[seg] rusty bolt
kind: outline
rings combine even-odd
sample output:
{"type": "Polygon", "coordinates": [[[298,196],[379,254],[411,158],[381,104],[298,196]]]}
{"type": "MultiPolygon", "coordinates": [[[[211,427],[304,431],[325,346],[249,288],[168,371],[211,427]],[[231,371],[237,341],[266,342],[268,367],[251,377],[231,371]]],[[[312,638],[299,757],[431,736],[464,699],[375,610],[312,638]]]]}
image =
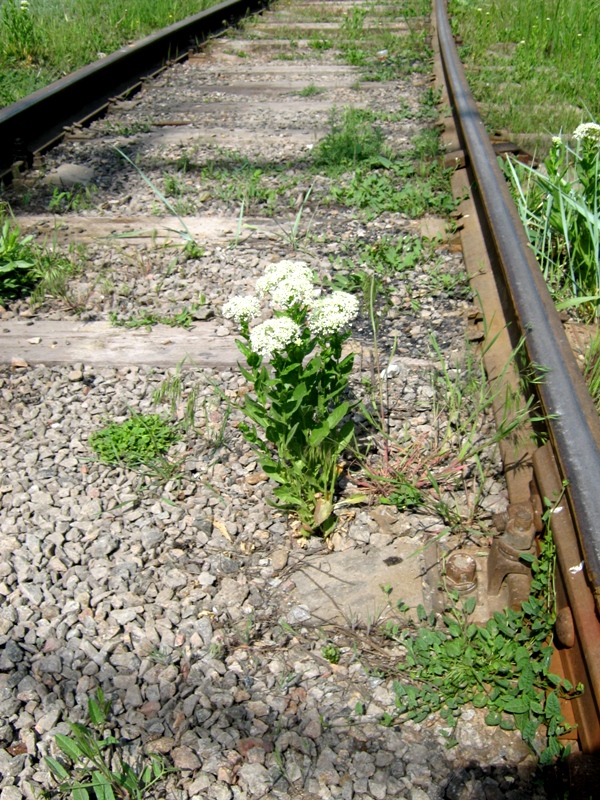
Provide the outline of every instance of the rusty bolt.
{"type": "Polygon", "coordinates": [[[507,544],[516,550],[523,551],[529,550],[532,546],[535,535],[533,507],[530,502],[525,503],[511,504],[508,509],[509,518],[504,535],[507,544]]]}
{"type": "Polygon", "coordinates": [[[555,624],[555,633],[560,643],[565,647],[570,648],[575,644],[575,635],[574,622],[570,608],[567,605],[558,612],[555,624]]]}
{"type": "Polygon", "coordinates": [[[449,556],[446,562],[446,578],[457,591],[462,592],[468,592],[475,588],[477,583],[476,566],[475,558],[465,553],[458,551],[449,556]]]}

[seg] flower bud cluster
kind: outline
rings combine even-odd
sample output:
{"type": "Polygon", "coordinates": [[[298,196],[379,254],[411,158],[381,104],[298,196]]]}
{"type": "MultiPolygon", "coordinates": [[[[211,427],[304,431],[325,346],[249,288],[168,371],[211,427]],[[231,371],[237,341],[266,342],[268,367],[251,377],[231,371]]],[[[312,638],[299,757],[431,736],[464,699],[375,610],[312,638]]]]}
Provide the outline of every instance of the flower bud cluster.
{"type": "Polygon", "coordinates": [[[600,125],[593,122],[585,123],[578,126],[573,133],[573,138],[580,142],[585,142],[593,144],[600,145],[600,125]]]}
{"type": "Polygon", "coordinates": [[[268,266],[263,276],[258,279],[256,286],[258,296],[233,296],[223,307],[223,315],[243,326],[260,316],[261,299],[268,295],[272,306],[280,315],[255,326],[249,334],[251,350],[268,360],[276,353],[284,352],[289,345],[302,339],[302,327],[294,320],[305,321],[312,338],[321,339],[341,333],[358,314],[359,302],[353,295],[339,290],[320,298],[314,284],[314,274],[305,262],[285,260],[268,266]]]}

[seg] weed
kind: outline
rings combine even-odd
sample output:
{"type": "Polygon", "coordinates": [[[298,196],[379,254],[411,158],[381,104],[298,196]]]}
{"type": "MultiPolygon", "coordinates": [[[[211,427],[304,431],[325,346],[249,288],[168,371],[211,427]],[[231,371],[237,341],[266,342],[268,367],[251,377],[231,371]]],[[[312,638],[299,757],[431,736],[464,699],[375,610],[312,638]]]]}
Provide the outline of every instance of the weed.
{"type": "MultiPolygon", "coordinates": [[[[121,743],[116,737],[105,733],[110,706],[101,689],[97,689],[95,699],[88,699],[89,725],[70,722],[71,736],[56,734],[55,739],[56,745],[68,760],[68,764],[51,757],[46,757],[45,762],[58,783],[57,790],[60,795],[70,795],[73,800],[89,800],[89,789],[93,790],[96,800],[112,800],[116,797],[131,800],[141,800],[147,792],[174,769],[166,767],[163,757],[152,755],[149,762],[138,773],[125,761],[119,750],[121,743]],[[119,765],[118,769],[114,767],[115,760],[119,765]]],[[[53,796],[54,792],[44,791],[43,796],[48,799],[53,796]]]]}
{"type": "Polygon", "coordinates": [[[185,188],[178,176],[165,173],[163,181],[164,191],[165,196],[170,197],[180,197],[184,195],[185,188]]]}
{"type": "Polygon", "coordinates": [[[314,34],[309,41],[309,46],[313,49],[319,51],[325,51],[331,49],[333,46],[333,42],[328,39],[322,38],[314,34]]]}
{"type": "Polygon", "coordinates": [[[285,310],[277,316],[249,330],[249,322],[260,313],[260,300],[256,297],[233,297],[223,309],[224,316],[237,319],[243,340],[236,341],[247,362],[248,369],[241,368],[244,376],[254,387],[254,398],[245,393],[243,410],[251,422],[240,427],[246,439],[258,451],[261,468],[280,485],[274,491],[276,507],[298,515],[304,536],[320,529],[326,536],[335,526],[334,493],[340,472],[338,461],[353,436],[353,422],[344,420],[351,408],[351,402],[342,399],[353,363],[353,354],[342,358],[342,344],[348,337],[347,327],[358,311],[358,304],[352,296],[340,293],[316,299],[312,273],[305,263],[284,261],[271,266],[257,284],[259,292],[270,296],[272,305],[285,310]],[[264,360],[270,360],[270,370],[265,366],[264,360]]]}
{"type": "Polygon", "coordinates": [[[165,455],[172,444],[180,439],[180,435],[174,426],[159,415],[135,414],[122,423],[112,423],[91,435],[89,441],[91,447],[103,462],[110,464],[123,464],[134,468],[146,465],[165,455]]]}
{"type": "Polygon", "coordinates": [[[336,644],[332,643],[328,643],[321,648],[321,652],[324,658],[332,664],[338,664],[340,660],[341,656],[341,652],[339,648],[336,644]]]}
{"type": "Polygon", "coordinates": [[[507,162],[506,170],[510,178],[521,218],[549,288],[560,309],[573,307],[583,318],[594,319],[600,314],[600,218],[598,214],[600,199],[600,152],[599,148],[600,126],[589,123],[575,130],[575,136],[582,132],[577,150],[573,150],[559,137],[554,138],[552,147],[541,170],[511,160],[507,162]]]}
{"type": "MultiPolygon", "coordinates": [[[[79,311],[85,304],[86,298],[76,298],[69,288],[69,281],[82,270],[79,260],[75,259],[72,252],[68,257],[55,249],[39,249],[35,248],[35,262],[32,267],[31,274],[36,284],[31,296],[31,304],[38,307],[49,297],[61,300],[72,310],[79,311]]],[[[92,292],[94,287],[92,286],[89,291],[92,292]]]]}
{"type": "Polygon", "coordinates": [[[31,248],[32,236],[22,236],[19,227],[12,221],[7,218],[3,222],[0,216],[1,226],[0,231],[0,300],[5,300],[17,298],[28,292],[36,283],[31,271],[34,263],[31,248]]]}
{"type": "Polygon", "coordinates": [[[380,164],[380,158],[383,154],[383,133],[366,120],[360,110],[350,107],[345,107],[340,120],[338,112],[334,109],[330,120],[331,130],[318,144],[314,152],[314,162],[317,167],[322,167],[335,172],[353,167],[360,163],[369,163],[376,162],[380,164]]]}
{"type": "Polygon", "coordinates": [[[127,319],[119,318],[115,312],[111,312],[109,316],[110,322],[112,326],[133,329],[144,327],[150,329],[153,325],[162,324],[172,327],[181,327],[187,330],[191,327],[193,320],[193,316],[187,307],[180,312],[169,315],[163,315],[152,312],[147,312],[138,316],[131,316],[127,319]]]}
{"type": "Polygon", "coordinates": [[[326,90],[322,87],[318,87],[312,82],[298,92],[299,96],[304,97],[309,97],[321,94],[326,90]]]}
{"type": "Polygon", "coordinates": [[[87,186],[76,185],[73,189],[61,189],[57,187],[54,189],[52,197],[49,202],[49,210],[54,212],[61,213],[73,211],[77,212],[88,209],[93,207],[93,196],[97,192],[97,188],[93,185],[87,186]]]}
{"type": "Polygon", "coordinates": [[[364,22],[368,12],[365,7],[355,6],[346,12],[342,20],[341,26],[341,30],[344,36],[348,39],[353,40],[361,37],[363,30],[364,22]]]}
{"type": "Polygon", "coordinates": [[[596,333],[590,342],[585,354],[584,363],[584,376],[591,396],[600,412],[600,333],[596,333]]]}
{"type": "Polygon", "coordinates": [[[152,122],[132,122],[126,123],[107,120],[105,124],[105,129],[107,134],[110,135],[129,137],[139,133],[149,132],[152,126],[152,122]]]}
{"type": "Polygon", "coordinates": [[[437,168],[429,169],[426,164],[422,164],[420,169],[406,161],[389,164],[389,170],[368,171],[358,168],[348,183],[331,187],[331,199],[342,205],[356,207],[364,211],[368,219],[373,219],[385,212],[403,213],[410,217],[415,218],[427,213],[449,214],[455,209],[456,203],[447,187],[447,176],[437,168]]]}
{"type": "MultiPolygon", "coordinates": [[[[533,397],[521,408],[515,410],[511,396],[507,394],[504,416],[489,435],[481,434],[481,419],[494,405],[498,394],[487,382],[483,362],[468,349],[463,363],[450,370],[445,364],[436,341],[432,336],[432,348],[440,366],[432,374],[433,396],[431,400],[434,422],[430,431],[412,437],[407,429],[399,442],[392,441],[387,434],[386,419],[386,369],[379,384],[378,417],[363,405],[362,411],[371,426],[377,430],[381,438],[378,447],[381,457],[378,463],[365,466],[365,474],[358,484],[379,493],[383,503],[396,505],[401,510],[423,507],[442,517],[450,529],[470,529],[476,517],[478,503],[481,498],[481,490],[471,495],[470,508],[459,513],[454,504],[450,505],[445,492],[452,490],[470,472],[483,487],[485,477],[479,454],[505,439],[515,440],[525,422],[541,420],[535,414],[533,397]]],[[[515,350],[505,370],[520,357],[522,342],[515,350]]],[[[375,337],[377,324],[373,321],[375,337]]]]}
{"type": "MultiPolygon", "coordinates": [[[[388,621],[385,630],[388,636],[406,648],[406,656],[399,668],[406,678],[394,683],[397,709],[396,716],[420,722],[437,711],[449,725],[448,746],[456,745],[453,733],[464,706],[468,703],[487,710],[486,723],[507,730],[519,729],[523,739],[539,757],[542,764],[548,764],[557,756],[568,754],[568,750],[558,738],[570,729],[561,713],[560,698],[578,697],[584,689],[548,671],[553,650],[550,643],[556,616],[554,586],[555,549],[549,532],[540,542],[540,555],[537,560],[528,554],[520,556],[531,565],[533,576],[530,595],[519,612],[509,609],[495,614],[484,627],[468,622],[475,607],[475,598],[468,598],[460,608],[457,594],[451,592],[441,627],[434,614],[428,615],[422,606],[417,607],[418,624],[401,629],[396,622],[388,621]],[[547,746],[540,750],[535,735],[543,724],[547,730],[547,746]]],[[[383,721],[391,725],[392,717],[383,721]]]]}

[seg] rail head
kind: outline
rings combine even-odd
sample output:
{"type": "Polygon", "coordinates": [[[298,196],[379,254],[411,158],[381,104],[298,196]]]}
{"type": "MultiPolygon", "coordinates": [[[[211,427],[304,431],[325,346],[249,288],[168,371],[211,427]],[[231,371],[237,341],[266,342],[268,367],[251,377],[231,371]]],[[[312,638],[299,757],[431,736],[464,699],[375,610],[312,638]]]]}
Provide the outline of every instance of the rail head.
{"type": "Polygon", "coordinates": [[[435,0],[439,44],[448,85],[463,145],[466,150],[509,295],[525,341],[530,363],[537,370],[540,380],[537,388],[558,462],[567,487],[567,493],[585,558],[586,570],[595,594],[596,604],[600,607],[600,436],[600,420],[568,343],[559,317],[527,238],[469,86],[456,47],[448,19],[445,0],[435,0]]]}

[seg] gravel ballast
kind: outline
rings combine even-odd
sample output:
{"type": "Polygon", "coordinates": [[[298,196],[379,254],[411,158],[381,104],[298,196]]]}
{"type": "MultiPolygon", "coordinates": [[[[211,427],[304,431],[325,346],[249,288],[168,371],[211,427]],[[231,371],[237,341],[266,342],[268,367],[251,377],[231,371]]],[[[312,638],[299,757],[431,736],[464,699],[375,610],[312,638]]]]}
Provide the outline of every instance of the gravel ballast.
{"type": "MultiPolygon", "coordinates": [[[[377,633],[399,597],[431,607],[438,589],[434,547],[424,548],[443,526],[431,511],[401,511],[371,503],[346,511],[333,538],[298,539],[292,521],[268,504],[273,487],[237,428],[243,417],[234,407],[248,388],[237,368],[186,364],[180,372],[183,400],[197,387],[195,428],[169,451],[174,475],[98,464],[88,437],[109,421],[124,421],[133,412],[170,414],[169,403],[156,406],[152,396],[178,368],[145,364],[132,352],[130,364],[88,363],[65,347],[41,364],[32,343],[27,356],[0,368],[0,439],[3,453],[0,496],[0,800],[31,800],[52,783],[43,756],[57,755],[55,734],[70,734],[68,722],[87,721],[87,700],[101,687],[112,703],[110,727],[131,762],[156,752],[177,769],[151,791],[155,798],[230,800],[281,798],[442,800],[545,798],[534,758],[517,733],[485,726],[483,711],[466,708],[456,730],[457,746],[448,750],[438,717],[384,727],[379,719],[395,710],[391,677],[378,669],[383,653],[399,653],[377,633]],[[378,587],[391,547],[398,580],[389,599],[378,587]],[[344,571],[349,576],[347,593],[330,588],[344,571]],[[339,649],[339,663],[331,663],[323,654],[331,643],[339,649]]],[[[353,104],[381,114],[409,108],[406,120],[380,122],[389,145],[401,152],[425,124],[418,116],[428,78],[416,72],[392,81],[357,84],[361,72],[342,63],[336,50],[317,50],[300,31],[285,61],[274,29],[249,22],[243,30],[212,42],[208,51],[147,83],[142,94],[47,155],[45,166],[27,180],[28,206],[18,212],[19,224],[44,236],[54,224],[47,205],[57,185],[46,179],[70,163],[93,171],[90,207],[57,214],[56,247],[86,241],[66,296],[50,298],[36,308],[24,300],[5,306],[0,321],[6,333],[23,324],[34,343],[36,322],[124,320],[150,312],[166,316],[189,308],[193,323],[212,326],[212,335],[234,345],[235,327],[220,314],[225,299],[251,290],[267,265],[284,258],[303,258],[324,282],[339,280],[360,247],[403,236],[409,241],[445,221],[433,216],[424,221],[389,211],[372,220],[345,206],[325,206],[326,180],[306,174],[312,148],[327,131],[332,108],[353,104]],[[287,165],[287,182],[268,216],[263,201],[252,200],[239,227],[239,204],[228,197],[216,168],[243,158],[257,163],[275,191],[281,177],[264,165],[287,165]],[[169,217],[143,179],[117,156],[113,144],[126,151],[161,189],[167,172],[185,183],[180,200],[191,203],[183,216],[205,252],[186,255],[169,222],[158,236],[144,233],[169,217]],[[213,164],[210,181],[198,171],[176,173],[175,164],[188,157],[197,165],[213,164]],[[302,203],[301,242],[289,238],[302,203]],[[106,239],[111,231],[132,230],[132,238],[106,239]],[[298,95],[310,83],[324,90],[312,96],[298,95]]],[[[368,311],[363,307],[349,342],[356,354],[352,393],[367,399],[369,386],[386,370],[390,429],[399,442],[405,429],[427,437],[440,419],[431,377],[438,360],[429,338],[433,332],[443,357],[452,369],[464,358],[470,302],[463,278],[461,253],[445,241],[428,241],[416,262],[384,280],[376,302],[380,356],[377,360],[368,311]]],[[[478,525],[489,534],[491,514],[506,509],[507,498],[497,455],[489,448],[482,456],[487,473],[478,525]]],[[[263,19],[292,20],[294,5],[274,5],[263,19]]],[[[319,3],[299,4],[302,20],[312,8],[320,21],[319,3]]],[[[461,487],[456,496],[468,505],[470,488],[461,487]]],[[[24,184],[14,187],[14,203],[23,198],[24,184]]],[[[486,536],[469,545],[486,551],[486,536]]]]}

